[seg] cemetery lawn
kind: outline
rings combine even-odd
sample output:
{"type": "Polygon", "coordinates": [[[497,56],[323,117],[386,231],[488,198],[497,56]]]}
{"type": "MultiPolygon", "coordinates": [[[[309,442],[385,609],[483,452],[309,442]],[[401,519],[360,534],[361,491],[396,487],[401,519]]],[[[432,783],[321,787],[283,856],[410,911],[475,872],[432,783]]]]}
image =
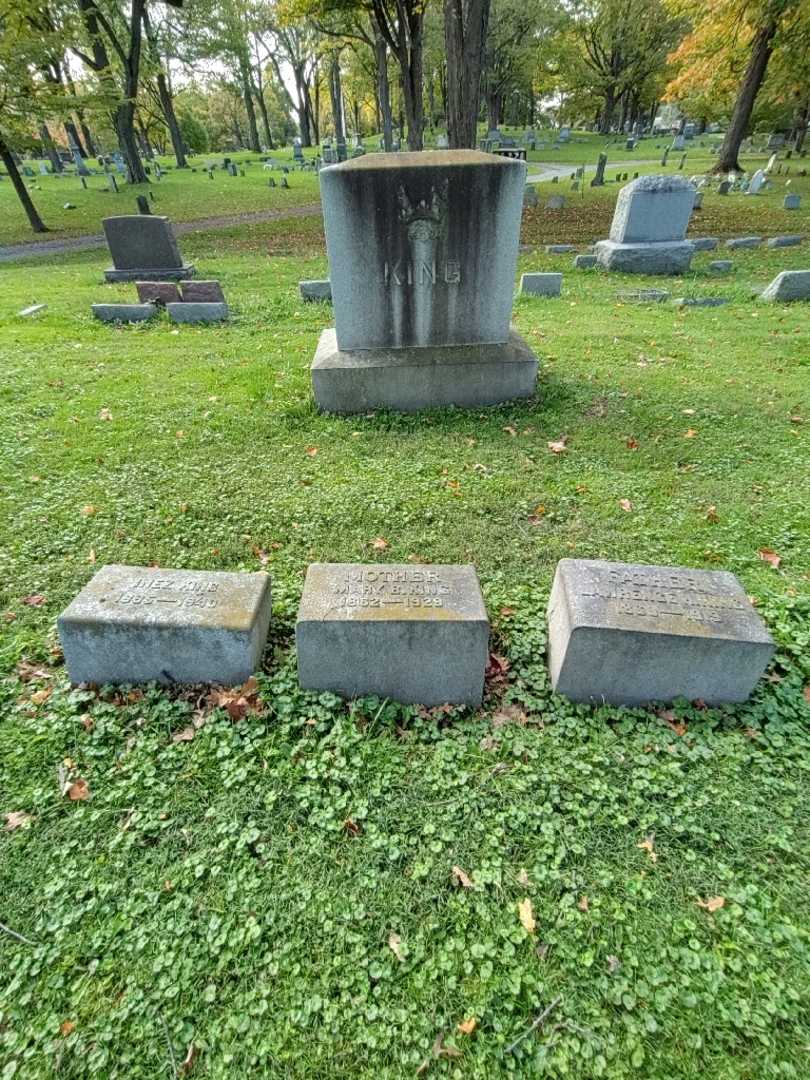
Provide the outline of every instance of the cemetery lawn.
{"type": "Polygon", "coordinates": [[[519,270],[564,270],[561,300],[520,299],[514,319],[542,361],[537,400],[483,411],[324,417],[313,411],[307,369],[332,308],[299,302],[296,281],[326,274],[319,218],[186,236],[182,250],[203,276],[219,276],[235,316],[230,326],[200,328],[156,322],[117,329],[91,320],[91,301],[131,298],[132,286],[100,284],[107,257],[100,251],[0,268],[1,457],[0,594],[0,1078],[432,1077],[801,1078],[808,1074],[810,960],[808,786],[810,767],[810,323],[807,306],[764,306],[751,299],[779,270],[806,267],[807,248],[734,252],[732,277],[710,278],[704,253],[684,281],[574,273],[569,257],[524,253],[519,270]],[[747,705],[713,709],[685,701],[661,710],[575,707],[549,692],[543,616],[556,561],[565,555],[727,569],[740,576],[779,644],[772,668],[747,705]],[[493,624],[493,655],[483,709],[418,710],[369,699],[350,704],[297,689],[292,629],[306,567],[311,560],[475,562],[493,624]],[[70,690],[56,643],[55,617],[104,562],[271,572],[275,622],[258,685],[213,699],[201,690],[70,690]],[[726,308],[689,310],[616,301],[621,287],[729,297],[726,308]],[[36,300],[49,308],[29,320],[14,313],[36,300]]]}

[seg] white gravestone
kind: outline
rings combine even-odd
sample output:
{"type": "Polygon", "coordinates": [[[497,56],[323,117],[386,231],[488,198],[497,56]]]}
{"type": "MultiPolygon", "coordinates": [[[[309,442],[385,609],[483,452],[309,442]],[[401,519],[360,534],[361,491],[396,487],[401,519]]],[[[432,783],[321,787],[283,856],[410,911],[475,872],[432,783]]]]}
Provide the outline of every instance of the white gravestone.
{"type": "Polygon", "coordinates": [[[695,187],[683,177],[667,176],[644,176],[627,184],[619,193],[608,240],[597,242],[595,250],[599,264],[606,269],[635,273],[659,273],[678,274],[688,270],[694,250],[692,244],[685,237],[694,203],[695,187]]]}

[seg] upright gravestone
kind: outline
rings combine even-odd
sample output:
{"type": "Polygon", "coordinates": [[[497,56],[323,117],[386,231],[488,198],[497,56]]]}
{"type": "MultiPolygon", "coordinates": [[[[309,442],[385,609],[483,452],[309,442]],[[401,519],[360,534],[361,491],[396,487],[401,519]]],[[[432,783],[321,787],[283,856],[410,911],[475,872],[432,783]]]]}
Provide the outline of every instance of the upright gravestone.
{"type": "Polygon", "coordinates": [[[748,193],[750,195],[755,195],[759,193],[767,182],[767,177],[765,171],[759,168],[752,176],[749,184],[748,193]]]}
{"type": "Polygon", "coordinates": [[[670,149],[676,151],[683,151],[685,148],[685,138],[684,134],[680,133],[675,136],[671,145],[670,149]]]}
{"type": "Polygon", "coordinates": [[[162,569],[116,565],[103,566],[58,618],[58,630],[71,682],[76,683],[135,683],[153,681],[164,683],[217,683],[231,686],[245,681],[260,664],[271,617],[270,577],[264,573],[235,573],[162,569]]]}
{"type": "Polygon", "coordinates": [[[313,389],[318,407],[329,412],[349,413],[384,407],[407,411],[450,405],[474,407],[533,394],[538,362],[524,341],[509,325],[526,170],[525,162],[469,150],[429,153],[373,154],[321,170],[320,180],[336,327],[322,333],[312,368],[313,389]]]}
{"type": "Polygon", "coordinates": [[[629,273],[663,274],[680,274],[689,269],[694,248],[685,238],[694,203],[695,187],[685,179],[674,176],[644,176],[629,183],[619,192],[609,239],[596,243],[595,251],[599,265],[608,270],[617,270],[629,273]]]}
{"type": "Polygon", "coordinates": [[[754,689],[774,651],[774,644],[764,623],[751,604],[740,582],[732,573],[587,560],[562,559],[558,564],[548,610],[549,632],[549,665],[553,689],[575,701],[635,705],[681,697],[713,704],[744,701],[754,689]]]}
{"type": "Polygon", "coordinates": [[[170,223],[166,217],[146,215],[124,215],[102,219],[102,224],[114,266],[104,272],[106,281],[169,280],[185,279],[194,275],[194,265],[184,264],[170,223]]]}
{"type": "Polygon", "coordinates": [[[595,175],[591,181],[591,187],[595,187],[604,186],[604,175],[607,162],[608,159],[606,153],[600,153],[598,159],[595,175]]]}
{"type": "Polygon", "coordinates": [[[436,140],[436,149],[441,150],[445,150],[449,149],[449,139],[447,133],[438,133],[436,140]]]}
{"type": "Polygon", "coordinates": [[[408,704],[434,706],[446,703],[481,705],[488,653],[489,623],[475,568],[469,565],[315,564],[308,567],[296,625],[296,642],[300,685],[306,689],[335,692],[347,698],[372,695],[408,704]]]}
{"type": "Polygon", "coordinates": [[[801,208],[801,196],[798,194],[793,193],[785,195],[783,202],[783,208],[787,210],[796,210],[801,208]]]}

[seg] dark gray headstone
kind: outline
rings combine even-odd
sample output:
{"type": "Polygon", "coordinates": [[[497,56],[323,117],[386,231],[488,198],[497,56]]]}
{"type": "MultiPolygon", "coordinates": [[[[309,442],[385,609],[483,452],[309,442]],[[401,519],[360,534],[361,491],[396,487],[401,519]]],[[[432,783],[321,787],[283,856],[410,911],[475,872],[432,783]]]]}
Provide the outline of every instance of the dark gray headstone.
{"type": "Polygon", "coordinates": [[[166,217],[147,215],[125,215],[103,219],[102,223],[113,262],[113,269],[104,272],[107,280],[156,280],[186,278],[192,276],[193,268],[184,264],[171,225],[166,217]]]}

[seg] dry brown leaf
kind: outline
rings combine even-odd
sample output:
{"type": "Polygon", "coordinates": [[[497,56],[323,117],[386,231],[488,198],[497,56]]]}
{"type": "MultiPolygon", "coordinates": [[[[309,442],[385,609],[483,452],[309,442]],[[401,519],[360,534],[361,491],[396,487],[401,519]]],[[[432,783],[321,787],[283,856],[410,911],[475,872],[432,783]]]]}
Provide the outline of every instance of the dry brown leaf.
{"type": "Polygon", "coordinates": [[[451,872],[457,884],[463,888],[470,889],[474,887],[474,884],[470,877],[466,874],[462,868],[457,865],[453,865],[451,872]]]}
{"type": "Polygon", "coordinates": [[[35,680],[46,679],[50,679],[54,673],[44,666],[37,665],[27,660],[23,659],[18,664],[16,670],[17,677],[23,682],[29,682],[35,680]]]}
{"type": "Polygon", "coordinates": [[[98,416],[99,419],[105,421],[112,421],[113,418],[111,410],[108,408],[102,408],[99,413],[98,416]]]}
{"type": "Polygon", "coordinates": [[[383,537],[377,537],[372,543],[372,547],[374,550],[383,551],[389,548],[389,542],[383,537]]]}
{"type": "Polygon", "coordinates": [[[517,875],[517,879],[518,883],[525,887],[531,887],[531,882],[528,874],[525,868],[521,868],[517,875]]]}
{"type": "Polygon", "coordinates": [[[432,1053],[435,1058],[444,1057],[450,1057],[452,1058],[461,1056],[461,1052],[457,1048],[450,1046],[444,1046],[443,1042],[444,1036],[444,1032],[440,1031],[437,1035],[432,1048],[432,1053]]]}
{"type": "Polygon", "coordinates": [[[461,1034],[470,1035],[475,1029],[477,1025],[477,1021],[475,1017],[471,1017],[460,1022],[457,1026],[457,1029],[461,1034]]]}
{"type": "Polygon", "coordinates": [[[536,922],[534,917],[531,899],[527,897],[518,903],[518,912],[521,923],[526,931],[531,934],[535,933],[536,926],[536,922]]]}
{"type": "Polygon", "coordinates": [[[707,911],[713,913],[725,906],[725,898],[721,896],[713,896],[704,901],[698,898],[697,905],[707,911]]]}
{"type": "Polygon", "coordinates": [[[589,912],[589,901],[587,896],[583,894],[580,898],[577,905],[579,910],[583,912],[589,912]]]}
{"type": "Polygon", "coordinates": [[[306,452],[307,456],[313,457],[317,455],[319,448],[316,446],[310,446],[306,448],[306,452]]]}
{"type": "Polygon", "coordinates": [[[180,1075],[188,1075],[193,1069],[199,1055],[199,1048],[190,1043],[185,1057],[179,1068],[180,1075]]]}
{"type": "Polygon", "coordinates": [[[358,824],[352,818],[346,818],[343,823],[343,828],[345,832],[354,837],[359,835],[361,830],[358,824]]]}
{"type": "Polygon", "coordinates": [[[810,685],[803,688],[803,695],[806,702],[810,703],[810,685]]]}
{"type": "Polygon", "coordinates": [[[567,451],[567,444],[566,446],[567,438],[562,437],[558,440],[547,442],[548,449],[555,454],[561,454],[567,451]]]}
{"type": "Polygon", "coordinates": [[[97,514],[97,509],[93,504],[88,504],[82,507],[81,512],[82,516],[88,517],[97,514]]]}
{"type": "Polygon", "coordinates": [[[635,438],[631,437],[626,440],[626,448],[630,450],[636,450],[640,447],[638,442],[635,438]]]}
{"type": "Polygon", "coordinates": [[[194,738],[197,729],[192,725],[172,734],[172,743],[189,742],[194,738]]]}
{"type": "Polygon", "coordinates": [[[22,603],[34,607],[41,607],[46,603],[46,599],[44,595],[40,594],[30,594],[22,598],[22,603]]]}
{"type": "Polygon", "coordinates": [[[707,509],[705,514],[706,520],[713,524],[719,523],[719,516],[715,505],[710,505],[707,509]]]}
{"type": "Polygon", "coordinates": [[[79,778],[68,787],[66,793],[68,797],[71,801],[83,801],[89,799],[89,788],[86,780],[79,778]]]}
{"type": "Polygon", "coordinates": [[[695,429],[689,428],[684,434],[684,438],[693,438],[699,433],[695,429]]]}
{"type": "Polygon", "coordinates": [[[525,727],[527,720],[527,715],[517,704],[508,704],[498,711],[493,715],[492,724],[494,728],[499,728],[511,723],[515,723],[525,727]]]}
{"type": "Polygon", "coordinates": [[[646,851],[650,859],[653,863],[657,862],[658,856],[654,849],[653,839],[651,837],[647,837],[636,845],[638,848],[646,851]]]}
{"type": "Polygon", "coordinates": [[[66,1020],[61,1023],[59,1031],[61,1036],[65,1037],[69,1036],[75,1029],[75,1023],[69,1020],[66,1020]]]}
{"type": "Polygon", "coordinates": [[[516,427],[509,425],[503,427],[503,431],[513,437],[517,436],[517,432],[516,427]]]}
{"type": "Polygon", "coordinates": [[[90,713],[85,713],[79,718],[86,732],[92,731],[94,724],[94,719],[90,713]]]}
{"type": "Polygon", "coordinates": [[[95,549],[91,548],[88,554],[87,561],[92,564],[95,564],[96,560],[96,554],[95,549]]]}
{"type": "Polygon", "coordinates": [[[40,705],[47,701],[53,691],[53,687],[46,687],[32,693],[30,696],[30,701],[36,705],[40,705]]]}
{"type": "Polygon", "coordinates": [[[619,507],[626,512],[631,512],[633,509],[633,505],[630,499],[624,498],[619,501],[619,507]]]}
{"type": "Polygon", "coordinates": [[[404,958],[401,947],[402,943],[401,938],[398,934],[391,932],[388,939],[388,945],[389,947],[396,957],[398,961],[403,962],[404,958]]]}
{"type": "Polygon", "coordinates": [[[758,555],[761,560],[767,562],[775,569],[779,568],[781,562],[781,558],[773,549],[765,547],[758,550],[758,555]]]}
{"type": "Polygon", "coordinates": [[[21,811],[15,811],[13,812],[8,812],[4,815],[6,823],[4,830],[9,832],[28,825],[33,820],[32,816],[25,812],[21,811]]]}

